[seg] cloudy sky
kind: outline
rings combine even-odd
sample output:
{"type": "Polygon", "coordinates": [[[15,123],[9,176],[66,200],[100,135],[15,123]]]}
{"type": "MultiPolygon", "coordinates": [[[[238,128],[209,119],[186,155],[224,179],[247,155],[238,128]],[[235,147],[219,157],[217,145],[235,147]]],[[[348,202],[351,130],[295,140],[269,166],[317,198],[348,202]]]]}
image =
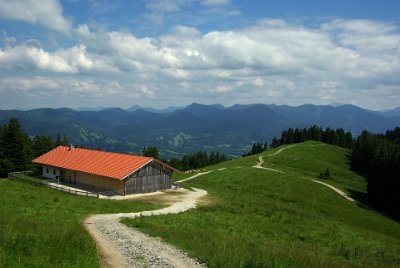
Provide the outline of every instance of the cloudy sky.
{"type": "Polygon", "coordinates": [[[257,103],[299,105],[306,103],[320,104],[349,103],[372,109],[392,108],[400,105],[400,0],[334,0],[330,1],[292,0],[84,0],[0,0],[0,109],[48,107],[102,107],[118,106],[124,108],[137,105],[161,108],[173,105],[186,105],[194,102],[207,104],[218,103],[228,106],[237,103],[257,103]]]}

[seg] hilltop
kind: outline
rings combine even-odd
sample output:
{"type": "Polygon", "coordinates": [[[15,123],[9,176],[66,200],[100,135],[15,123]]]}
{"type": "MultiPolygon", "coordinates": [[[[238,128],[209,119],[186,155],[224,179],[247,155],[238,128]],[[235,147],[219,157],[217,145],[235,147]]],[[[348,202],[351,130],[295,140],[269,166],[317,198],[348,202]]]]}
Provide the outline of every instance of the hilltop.
{"type": "MultiPolygon", "coordinates": [[[[136,227],[155,236],[160,236],[168,242],[186,250],[191,254],[212,267],[272,267],[276,266],[315,267],[327,266],[342,267],[377,266],[400,266],[400,224],[375,211],[365,207],[362,203],[366,190],[366,180],[350,171],[348,164],[348,150],[317,142],[305,142],[300,144],[285,146],[253,156],[237,159],[209,167],[202,172],[209,172],[185,182],[185,186],[206,189],[210,195],[198,209],[179,215],[159,216],[149,219],[143,218],[125,221],[128,225],[136,227]],[[328,187],[312,180],[317,180],[335,187],[344,192],[347,197],[354,198],[356,202],[350,201],[328,187]],[[319,172],[330,169],[331,179],[318,179],[319,172]],[[263,168],[254,168],[260,157],[264,160],[263,168]]],[[[184,179],[194,174],[182,174],[175,179],[184,179]]]]}
{"type": "Polygon", "coordinates": [[[144,146],[155,146],[159,148],[163,158],[168,158],[198,151],[217,151],[233,157],[240,156],[249,150],[252,143],[257,142],[269,142],[275,136],[279,136],[282,131],[290,127],[305,128],[315,124],[324,127],[337,128],[341,127],[355,135],[359,134],[365,129],[372,132],[381,133],[400,125],[400,118],[397,113],[386,113],[369,111],[353,105],[343,105],[335,107],[327,105],[304,105],[296,107],[284,105],[268,105],[264,104],[234,105],[230,107],[225,107],[221,105],[204,105],[194,103],[186,107],[173,107],[163,110],[152,110],[135,106],[128,111],[118,108],[111,108],[95,111],[78,111],[66,108],[56,109],[45,108],[26,111],[10,110],[0,110],[0,124],[6,124],[11,117],[16,117],[29,135],[46,134],[55,137],[58,132],[62,135],[66,134],[71,142],[76,145],[84,145],[90,148],[102,148],[103,150],[130,153],[136,153],[141,152],[144,146]]]}

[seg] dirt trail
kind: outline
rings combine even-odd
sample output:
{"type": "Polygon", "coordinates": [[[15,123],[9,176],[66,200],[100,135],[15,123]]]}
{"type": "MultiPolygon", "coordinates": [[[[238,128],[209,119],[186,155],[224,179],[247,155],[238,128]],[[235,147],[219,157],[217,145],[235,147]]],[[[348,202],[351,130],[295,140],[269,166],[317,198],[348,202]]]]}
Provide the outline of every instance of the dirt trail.
{"type": "Polygon", "coordinates": [[[331,189],[348,200],[352,202],[357,202],[357,201],[350,197],[344,192],[337,188],[329,184],[313,179],[310,179],[315,182],[323,185],[331,189]]]}
{"type": "Polygon", "coordinates": [[[188,178],[177,181],[178,182],[183,182],[194,179],[195,178],[209,173],[213,171],[211,170],[212,171],[201,172],[194,175],[188,178]]]}
{"type": "MultiPolygon", "coordinates": [[[[282,173],[286,173],[283,171],[271,168],[263,167],[264,161],[262,156],[259,156],[259,160],[255,166],[252,167],[257,168],[272,171],[282,173]]],[[[274,156],[282,152],[282,151],[295,146],[296,145],[292,145],[284,148],[279,149],[277,152],[267,155],[268,156],[274,156]]]]}
{"type": "Polygon", "coordinates": [[[285,173],[285,172],[275,169],[263,167],[262,164],[263,166],[264,161],[262,156],[259,156],[259,162],[256,162],[258,163],[254,166],[252,167],[256,168],[272,171],[281,173],[285,173]]]}
{"type": "Polygon", "coordinates": [[[294,147],[296,145],[291,145],[280,149],[276,152],[268,155],[269,156],[274,156],[280,153],[284,150],[294,147]]]}
{"type": "MultiPolygon", "coordinates": [[[[314,179],[310,179],[310,180],[323,185],[331,189],[348,200],[352,202],[357,202],[357,201],[350,197],[344,192],[337,188],[331,185],[314,179]]],[[[252,167],[256,168],[283,173],[285,173],[285,172],[275,169],[263,167],[264,161],[262,156],[259,156],[259,162],[254,166],[252,167]]],[[[274,156],[280,153],[284,150],[295,146],[296,145],[292,145],[284,148],[280,149],[276,152],[272,154],[267,155],[269,156],[274,156]]]]}
{"type": "Polygon", "coordinates": [[[84,220],[84,226],[92,236],[95,239],[99,253],[102,267],[204,267],[199,262],[173,246],[161,241],[160,239],[151,237],[133,228],[131,228],[119,222],[123,218],[131,218],[147,216],[170,214],[175,214],[183,212],[196,207],[198,200],[208,193],[204,190],[193,188],[195,191],[179,190],[185,193],[182,200],[162,209],[157,210],[132,213],[104,214],[92,215],[84,220]]]}

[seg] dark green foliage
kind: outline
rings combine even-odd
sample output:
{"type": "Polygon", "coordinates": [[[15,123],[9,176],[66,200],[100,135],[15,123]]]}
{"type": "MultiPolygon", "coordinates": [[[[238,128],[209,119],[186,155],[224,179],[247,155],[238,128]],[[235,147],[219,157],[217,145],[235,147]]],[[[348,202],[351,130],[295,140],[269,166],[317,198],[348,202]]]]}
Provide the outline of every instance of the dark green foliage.
{"type": "Polygon", "coordinates": [[[290,128],[287,130],[282,131],[280,139],[273,137],[270,147],[271,149],[282,145],[289,144],[298,143],[310,140],[319,141],[330,144],[339,146],[345,148],[351,149],[354,145],[354,141],[351,132],[345,132],[343,128],[339,128],[334,130],[328,127],[325,130],[321,127],[314,125],[307,129],[306,128],[302,129],[296,128],[297,129],[290,128]]]}
{"type": "Polygon", "coordinates": [[[59,145],[68,145],[68,139],[65,134],[62,140],[60,134],[58,134],[55,141],[53,141],[52,137],[47,135],[37,135],[31,140],[29,137],[21,127],[17,119],[11,118],[8,124],[0,125],[0,176],[5,177],[10,172],[31,170],[35,171],[35,167],[31,162],[31,160],[53,149],[59,145]]]}
{"type": "Polygon", "coordinates": [[[391,131],[387,131],[385,135],[381,134],[377,135],[365,131],[357,138],[354,150],[351,156],[351,163],[352,169],[358,172],[366,177],[368,181],[368,197],[374,204],[387,211],[394,214],[395,217],[400,217],[400,198],[398,197],[400,190],[400,127],[391,131]]]}
{"type": "Polygon", "coordinates": [[[28,170],[32,167],[30,163],[33,154],[32,147],[32,143],[28,136],[21,128],[19,123],[17,119],[13,118],[6,125],[1,128],[0,145],[0,168],[1,176],[6,176],[8,172],[15,171],[19,171],[28,170]]]}
{"type": "Polygon", "coordinates": [[[318,177],[318,178],[323,179],[332,179],[331,176],[330,170],[327,168],[325,172],[320,172],[319,176],[318,177]]]}
{"type": "Polygon", "coordinates": [[[242,157],[258,154],[264,152],[268,147],[267,143],[266,142],[264,143],[255,143],[253,144],[251,149],[250,152],[247,153],[242,155],[242,157]]]}
{"type": "Polygon", "coordinates": [[[157,147],[153,146],[148,146],[150,147],[144,147],[142,153],[143,156],[152,157],[158,159],[159,159],[159,151],[157,147]]]}
{"type": "Polygon", "coordinates": [[[51,136],[45,135],[36,135],[33,139],[33,145],[34,157],[38,157],[48,152],[53,149],[54,149],[54,142],[51,136]]]}
{"type": "Polygon", "coordinates": [[[203,151],[199,151],[194,153],[185,155],[180,159],[176,157],[171,159],[169,162],[170,165],[180,170],[189,170],[201,168],[211,165],[214,165],[228,160],[228,159],[225,154],[221,154],[218,152],[211,152],[209,155],[207,152],[203,151]]]}
{"type": "Polygon", "coordinates": [[[65,134],[61,140],[61,136],[60,133],[57,133],[56,140],[55,138],[54,144],[54,148],[60,146],[67,146],[69,145],[69,141],[67,136],[65,134]]]}

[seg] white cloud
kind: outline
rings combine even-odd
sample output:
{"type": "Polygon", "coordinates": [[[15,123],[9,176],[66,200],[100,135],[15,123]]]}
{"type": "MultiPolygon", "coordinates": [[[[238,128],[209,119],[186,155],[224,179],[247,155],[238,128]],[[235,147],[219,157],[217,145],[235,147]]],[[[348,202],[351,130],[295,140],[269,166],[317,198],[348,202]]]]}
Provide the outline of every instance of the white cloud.
{"type": "Polygon", "coordinates": [[[58,55],[47,52],[39,48],[32,46],[23,45],[19,45],[11,48],[6,48],[0,51],[0,66],[4,68],[19,69],[31,69],[46,70],[54,72],[60,72],[71,73],[78,72],[71,66],[70,66],[66,60],[58,55]]]}
{"type": "Polygon", "coordinates": [[[69,21],[64,18],[62,12],[62,6],[58,0],[39,0],[41,1],[33,0],[0,0],[0,18],[5,19],[25,21],[26,22],[35,24],[39,24],[48,28],[54,30],[65,33],[69,32],[71,26],[69,21]]]}
{"type": "Polygon", "coordinates": [[[13,69],[39,70],[57,73],[84,73],[89,71],[92,72],[116,72],[117,69],[107,64],[107,59],[102,59],[100,55],[92,56],[87,53],[85,45],[80,45],[74,46],[68,49],[62,49],[52,52],[46,51],[39,47],[36,42],[30,42],[27,44],[23,44],[12,47],[7,47],[0,50],[0,67],[4,68],[13,69]]]}
{"type": "MultiPolygon", "coordinates": [[[[114,73],[112,80],[134,83],[131,87],[111,85],[112,89],[132,97],[139,96],[183,99],[188,98],[206,97],[215,99],[227,92],[233,98],[232,102],[272,102],[293,104],[310,103],[315,99],[323,104],[329,101],[347,102],[359,97],[358,92],[363,92],[366,97],[358,103],[373,106],[374,92],[380,91],[392,93],[392,98],[387,100],[385,106],[400,101],[400,93],[394,89],[400,84],[399,30],[397,26],[389,23],[370,21],[359,21],[335,20],[324,24],[317,28],[310,28],[277,19],[265,19],[250,27],[226,31],[212,31],[204,34],[194,27],[179,25],[158,38],[138,37],[128,32],[110,31],[93,31],[85,24],[78,26],[75,32],[76,44],[68,48],[61,48],[55,51],[47,51],[33,42],[6,46],[0,50],[0,67],[14,69],[27,69],[59,73],[82,74],[92,79],[114,73]]],[[[222,102],[230,100],[221,97],[222,102]]]]}

